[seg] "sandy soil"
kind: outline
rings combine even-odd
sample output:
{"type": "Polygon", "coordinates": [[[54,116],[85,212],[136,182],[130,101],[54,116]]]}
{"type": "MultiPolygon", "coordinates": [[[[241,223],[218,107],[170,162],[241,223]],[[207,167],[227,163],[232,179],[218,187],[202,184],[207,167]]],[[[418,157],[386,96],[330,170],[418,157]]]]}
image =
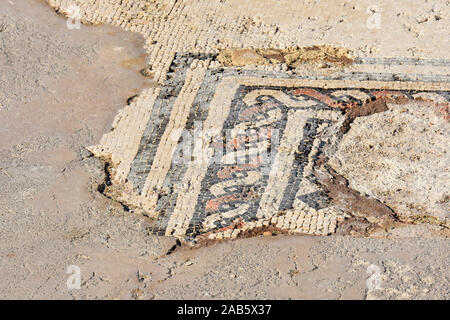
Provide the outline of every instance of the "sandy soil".
{"type": "Polygon", "coordinates": [[[108,26],[81,26],[81,30],[67,30],[65,20],[39,0],[3,1],[0,6],[0,298],[84,299],[88,298],[163,299],[205,298],[354,299],[415,298],[448,299],[449,261],[449,240],[429,235],[416,226],[397,229],[383,239],[371,239],[336,236],[325,237],[293,236],[260,237],[220,243],[197,249],[179,249],[167,254],[175,244],[175,239],[150,235],[146,229],[148,222],[145,217],[129,213],[121,206],[103,196],[97,189],[104,180],[104,165],[83,148],[97,143],[103,133],[107,132],[116,113],[128,99],[153,82],[139,73],[145,64],[144,42],[139,35],[108,26]],[[68,265],[79,265],[82,275],[82,289],[69,290],[66,285],[68,265]],[[381,289],[369,290],[367,269],[372,263],[380,268],[381,289]]]}

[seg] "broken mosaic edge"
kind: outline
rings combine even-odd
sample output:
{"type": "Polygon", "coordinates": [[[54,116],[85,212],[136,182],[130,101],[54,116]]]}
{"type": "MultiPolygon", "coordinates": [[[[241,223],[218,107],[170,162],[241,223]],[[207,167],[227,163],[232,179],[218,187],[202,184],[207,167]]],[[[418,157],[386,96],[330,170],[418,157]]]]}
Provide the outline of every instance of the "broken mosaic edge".
{"type": "MultiPolygon", "coordinates": [[[[173,79],[178,79],[178,81],[183,78],[180,74],[185,74],[188,69],[192,69],[192,62],[201,60],[214,60],[216,55],[186,54],[177,54],[172,64],[171,71],[172,74],[168,74],[168,79],[159,96],[164,95],[164,87],[180,92],[184,85],[178,86],[173,86],[173,79]],[[180,69],[180,60],[184,66],[180,69]]],[[[227,238],[237,237],[240,232],[244,232],[247,225],[249,229],[273,225],[273,221],[262,220],[261,223],[257,222],[253,225],[251,221],[243,224],[237,223],[231,225],[235,226],[232,229],[228,228],[225,230],[207,233],[209,238],[215,237],[218,238],[222,237],[227,238]],[[236,227],[238,225],[241,227],[236,227]]],[[[398,80],[398,74],[394,75],[390,74],[364,74],[360,75],[350,74],[336,74],[330,79],[325,80],[346,80],[342,78],[352,79],[357,78],[363,81],[367,81],[367,78],[376,80],[377,81],[398,80]]],[[[215,69],[207,69],[210,74],[217,75],[220,71],[221,73],[230,72],[236,72],[241,75],[250,73],[253,75],[257,74],[263,79],[268,77],[267,71],[253,70],[246,70],[242,68],[226,69],[219,66],[215,69]],[[265,73],[261,76],[261,73],[265,73]]],[[[442,83],[441,78],[431,77],[422,77],[415,75],[415,79],[411,79],[411,76],[406,75],[402,78],[409,78],[407,79],[417,81],[417,79],[425,80],[429,82],[433,81],[442,83]]],[[[300,77],[286,74],[282,74],[280,78],[285,79],[291,79],[318,80],[318,78],[325,78],[323,77],[317,77],[314,79],[310,76],[300,77]]],[[[435,90],[429,90],[443,95],[448,102],[448,89],[443,91],[435,90]]],[[[162,227],[158,230],[155,230],[154,233],[161,234],[162,227]]],[[[215,92],[211,89],[209,93],[212,96],[215,92]]],[[[414,89],[408,93],[411,94],[415,94],[414,89]]],[[[287,227],[283,224],[278,224],[277,222],[276,226],[280,225],[283,227],[287,227]]],[[[333,228],[336,223],[330,223],[333,228]]],[[[168,117],[162,117],[163,121],[168,117]]],[[[191,236],[185,234],[184,236],[191,237],[191,236]]],[[[392,64],[392,60],[388,62],[392,64]]],[[[144,149],[147,144],[144,144],[144,149]]],[[[139,149],[142,150],[142,145],[139,149]]],[[[322,229],[322,234],[325,233],[322,229]]],[[[177,236],[183,236],[180,234],[177,236]]]]}

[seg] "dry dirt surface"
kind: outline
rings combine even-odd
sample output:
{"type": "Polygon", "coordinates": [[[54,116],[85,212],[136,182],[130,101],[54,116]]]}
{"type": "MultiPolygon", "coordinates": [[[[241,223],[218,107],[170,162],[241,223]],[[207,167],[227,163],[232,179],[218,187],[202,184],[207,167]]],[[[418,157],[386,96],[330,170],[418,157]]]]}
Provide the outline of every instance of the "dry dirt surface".
{"type": "MultiPolygon", "coordinates": [[[[327,5],[313,1],[249,1],[198,1],[202,15],[193,1],[99,1],[100,6],[93,6],[94,1],[67,1],[5,0],[0,5],[0,299],[397,299],[449,299],[448,180],[448,45],[448,1],[420,1],[378,2],[375,9],[369,1],[330,1],[327,5]],[[200,232],[190,232],[188,226],[156,211],[166,199],[165,185],[149,188],[145,198],[127,179],[130,173],[138,176],[141,168],[133,162],[158,92],[176,86],[185,59],[172,51],[198,54],[186,68],[188,80],[175,106],[191,108],[190,93],[196,91],[209,71],[226,68],[234,81],[247,81],[248,86],[260,85],[261,78],[275,79],[280,88],[293,81],[289,91],[270,93],[280,101],[305,101],[303,74],[314,78],[324,97],[336,96],[338,87],[328,86],[351,73],[378,74],[366,82],[376,100],[336,100],[340,112],[330,111],[335,105],[309,113],[298,113],[298,117],[313,115],[331,126],[317,126],[317,135],[327,146],[321,149],[314,143],[304,171],[313,183],[297,187],[303,200],[294,211],[278,212],[258,222],[234,223],[218,231],[216,222],[226,217],[221,211],[207,221],[201,217],[200,232]],[[67,28],[67,7],[73,3],[82,7],[80,29],[67,28]],[[382,8],[382,30],[358,28],[382,8]],[[81,288],[71,288],[66,284],[74,265],[81,271],[81,288]],[[398,87],[395,96],[377,96],[383,88],[376,81],[398,87]],[[400,57],[407,60],[369,64],[370,59],[394,59],[400,57]],[[238,74],[263,75],[256,80],[239,79],[238,74]],[[131,137],[128,145],[122,141],[111,147],[117,137],[131,137]],[[305,192],[321,193],[312,203],[305,192]],[[429,99],[422,91],[437,93],[429,99]],[[428,65],[417,63],[416,59],[430,61],[428,65]],[[171,38],[171,32],[187,32],[171,38]],[[312,213],[313,219],[305,218],[304,212],[312,213]],[[183,28],[187,20],[191,29],[183,28]],[[199,58],[205,52],[212,56],[199,58]]],[[[296,144],[300,138],[294,122],[286,131],[296,144]]],[[[235,92],[223,85],[223,102],[235,92]]],[[[242,99],[246,104],[261,97],[248,95],[242,99]]],[[[174,103],[170,91],[163,103],[174,103]]],[[[363,86],[354,95],[369,94],[363,86]]],[[[159,118],[171,116],[163,109],[159,118]]]]}

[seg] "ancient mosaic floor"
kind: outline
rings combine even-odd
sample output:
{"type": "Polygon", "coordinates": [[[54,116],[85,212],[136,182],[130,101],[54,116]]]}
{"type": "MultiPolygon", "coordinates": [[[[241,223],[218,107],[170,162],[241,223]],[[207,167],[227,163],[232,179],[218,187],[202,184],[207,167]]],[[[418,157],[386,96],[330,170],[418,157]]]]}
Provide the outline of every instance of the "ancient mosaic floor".
{"type": "MultiPolygon", "coordinates": [[[[374,178],[369,175],[362,178],[362,187],[355,188],[344,168],[341,141],[352,132],[354,125],[376,114],[402,112],[418,116],[424,110],[432,113],[422,116],[443,138],[448,138],[449,102],[449,60],[444,57],[426,58],[372,56],[362,52],[352,52],[337,46],[292,46],[298,31],[277,34],[277,23],[265,24],[231,12],[216,1],[65,1],[49,0],[50,4],[63,13],[72,2],[81,6],[84,23],[109,22],[143,34],[148,40],[149,68],[143,72],[151,74],[157,82],[154,88],[147,88],[117,115],[112,132],[106,133],[99,145],[88,148],[94,155],[105,160],[109,176],[103,192],[133,211],[140,212],[155,219],[150,232],[161,235],[171,235],[184,239],[211,239],[234,238],[268,230],[272,231],[326,235],[333,233],[348,221],[353,221],[351,229],[363,224],[363,229],[387,228],[397,223],[417,223],[419,215],[426,222],[448,227],[448,192],[441,192],[433,213],[418,213],[412,216],[404,210],[395,208],[395,199],[388,198],[363,185],[374,178]],[[202,18],[193,13],[200,7],[204,10],[202,18]]],[[[436,156],[443,158],[439,165],[449,163],[445,148],[436,156]]],[[[350,156],[361,162],[366,161],[360,155],[351,151],[350,156]]],[[[442,175],[449,177],[446,167],[442,175]]]]}

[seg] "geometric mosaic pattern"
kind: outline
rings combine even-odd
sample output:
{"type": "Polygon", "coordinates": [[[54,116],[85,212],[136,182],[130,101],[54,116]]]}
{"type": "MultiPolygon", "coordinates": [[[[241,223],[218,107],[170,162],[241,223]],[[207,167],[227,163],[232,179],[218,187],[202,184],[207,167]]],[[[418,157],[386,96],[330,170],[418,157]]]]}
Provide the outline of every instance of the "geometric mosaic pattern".
{"type": "MultiPolygon", "coordinates": [[[[171,235],[187,239],[199,237],[218,238],[233,238],[244,232],[255,228],[272,226],[287,231],[315,234],[329,234],[334,232],[339,221],[345,218],[345,213],[332,206],[326,194],[317,183],[313,174],[316,158],[331,139],[335,142],[340,139],[339,126],[350,108],[358,108],[365,102],[386,96],[407,99],[425,99],[434,101],[436,105],[449,106],[448,75],[425,75],[406,73],[382,73],[370,72],[336,73],[326,76],[297,75],[279,71],[239,68],[225,68],[218,63],[214,54],[176,54],[164,85],[155,95],[145,126],[141,126],[138,147],[128,166],[123,160],[118,166],[124,171],[116,173],[117,190],[127,191],[116,195],[117,200],[150,213],[156,220],[151,231],[156,234],[171,235]]],[[[359,59],[354,63],[379,65],[430,64],[435,66],[446,62],[441,60],[415,61],[411,59],[398,61],[390,59],[374,61],[359,59]]],[[[93,148],[96,154],[107,153],[108,143],[104,141],[100,151],[98,146],[93,148]]]]}

